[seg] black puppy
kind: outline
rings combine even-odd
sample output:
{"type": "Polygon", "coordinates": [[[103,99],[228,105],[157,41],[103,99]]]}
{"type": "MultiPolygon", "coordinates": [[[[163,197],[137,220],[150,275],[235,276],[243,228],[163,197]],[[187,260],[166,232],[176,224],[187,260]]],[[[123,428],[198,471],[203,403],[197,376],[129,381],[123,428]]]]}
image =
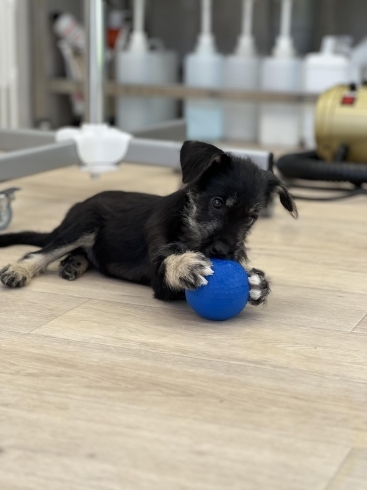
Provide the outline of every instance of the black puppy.
{"type": "MultiPolygon", "coordinates": [[[[152,286],[156,299],[168,301],[182,298],[184,289],[194,289],[207,283],[205,277],[212,274],[210,257],[233,259],[245,264],[247,260],[245,240],[261,209],[267,206],[271,193],[278,192],[283,205],[293,216],[297,217],[297,209],[287,189],[272,172],[261,170],[253,163],[223,151],[209,144],[188,141],[183,144],[180,155],[184,188],[170,195],[163,197],[155,195],[114,191],[101,193],[73,206],[61,224],[50,233],[24,232],[0,235],[0,247],[18,244],[25,244],[43,247],[38,251],[28,254],[16,263],[9,265],[0,271],[0,278],[3,284],[12,287],[26,286],[33,277],[45,270],[50,263],[66,256],[60,265],[60,276],[73,281],[87,270],[90,264],[105,275],[152,286]]],[[[256,305],[265,301],[270,289],[262,271],[252,269],[249,273],[251,287],[250,302],[256,305]]]]}

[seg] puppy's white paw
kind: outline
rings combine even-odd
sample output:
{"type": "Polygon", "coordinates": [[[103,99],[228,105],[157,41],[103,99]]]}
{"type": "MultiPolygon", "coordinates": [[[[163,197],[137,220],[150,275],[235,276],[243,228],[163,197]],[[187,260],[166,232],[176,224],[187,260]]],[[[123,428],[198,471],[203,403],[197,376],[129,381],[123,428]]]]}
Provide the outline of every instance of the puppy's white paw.
{"type": "Polygon", "coordinates": [[[213,273],[210,260],[201,253],[197,252],[186,252],[182,254],[173,254],[167,257],[164,262],[165,270],[165,281],[170,288],[174,290],[178,290],[187,289],[192,290],[207,284],[206,276],[212,275],[213,273]]]}
{"type": "Polygon", "coordinates": [[[31,280],[32,276],[28,268],[20,263],[16,263],[7,266],[3,268],[0,272],[0,279],[3,284],[9,287],[16,288],[25,286],[29,284],[31,280]]]}
{"type": "Polygon", "coordinates": [[[265,277],[265,274],[261,271],[257,269],[252,269],[248,272],[249,282],[251,287],[250,290],[250,304],[257,306],[263,303],[265,303],[270,292],[270,287],[269,283],[265,277]]]}

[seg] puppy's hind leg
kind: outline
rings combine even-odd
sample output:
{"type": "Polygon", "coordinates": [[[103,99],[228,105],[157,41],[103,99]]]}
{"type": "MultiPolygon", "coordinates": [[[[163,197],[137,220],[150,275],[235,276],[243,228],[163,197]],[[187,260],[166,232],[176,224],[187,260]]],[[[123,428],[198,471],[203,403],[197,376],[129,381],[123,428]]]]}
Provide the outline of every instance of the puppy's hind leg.
{"type": "Polygon", "coordinates": [[[58,236],[55,240],[45,247],[38,251],[26,255],[19,261],[13,264],[8,265],[0,271],[0,279],[3,284],[10,287],[22,287],[28,285],[32,278],[45,271],[48,265],[76,249],[80,248],[87,250],[94,245],[95,237],[95,233],[89,233],[78,237],[72,235],[58,236]]]}
{"type": "Polygon", "coordinates": [[[80,277],[83,273],[87,271],[90,266],[90,263],[87,257],[87,254],[82,248],[75,250],[63,260],[60,262],[59,269],[59,276],[67,280],[72,281],[80,277]]]}

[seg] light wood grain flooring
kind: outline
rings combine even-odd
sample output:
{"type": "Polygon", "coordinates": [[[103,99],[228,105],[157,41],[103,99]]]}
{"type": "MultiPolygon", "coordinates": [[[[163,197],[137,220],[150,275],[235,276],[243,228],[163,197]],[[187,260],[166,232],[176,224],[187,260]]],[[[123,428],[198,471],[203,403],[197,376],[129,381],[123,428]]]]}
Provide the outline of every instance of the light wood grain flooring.
{"type": "MultiPolygon", "coordinates": [[[[266,308],[247,308],[238,318],[224,323],[212,323],[200,319],[183,304],[163,304],[153,299],[149,288],[108,279],[90,271],[72,284],[57,277],[56,266],[21,290],[0,289],[0,490],[9,490],[297,490],[367,490],[367,200],[360,198],[328,204],[299,203],[300,219],[295,222],[277,205],[274,218],[259,220],[249,242],[252,264],[265,270],[272,280],[272,294],[266,308]]],[[[21,189],[15,202],[11,231],[31,228],[45,231],[55,227],[71,204],[106,188],[168,193],[178,188],[178,177],[166,169],[127,165],[95,182],[74,167],[14,181],[21,189]]],[[[0,249],[0,266],[18,258],[31,247],[0,249]]]]}

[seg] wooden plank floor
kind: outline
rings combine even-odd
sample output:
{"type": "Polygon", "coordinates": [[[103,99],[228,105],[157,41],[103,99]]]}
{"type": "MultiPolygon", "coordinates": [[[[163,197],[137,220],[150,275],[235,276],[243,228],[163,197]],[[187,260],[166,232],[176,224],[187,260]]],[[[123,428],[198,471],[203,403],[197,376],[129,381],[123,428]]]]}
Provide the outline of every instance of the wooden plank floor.
{"type": "MultiPolygon", "coordinates": [[[[91,271],[72,284],[59,278],[55,266],[23,290],[0,289],[0,490],[213,490],[265,490],[367,490],[367,201],[361,197],[343,203],[299,203],[300,219],[294,222],[278,205],[273,219],[260,219],[249,240],[252,265],[263,268],[271,278],[273,292],[266,308],[247,308],[238,318],[224,323],[212,323],[201,320],[183,304],[163,304],[153,299],[151,289],[105,278],[91,271]]],[[[74,167],[14,181],[22,190],[15,201],[12,231],[31,228],[46,231],[57,225],[71,204],[106,188],[169,193],[177,188],[179,178],[166,169],[126,165],[95,182],[74,167]]],[[[17,247],[0,250],[0,266],[14,260],[31,248],[17,247]]]]}

